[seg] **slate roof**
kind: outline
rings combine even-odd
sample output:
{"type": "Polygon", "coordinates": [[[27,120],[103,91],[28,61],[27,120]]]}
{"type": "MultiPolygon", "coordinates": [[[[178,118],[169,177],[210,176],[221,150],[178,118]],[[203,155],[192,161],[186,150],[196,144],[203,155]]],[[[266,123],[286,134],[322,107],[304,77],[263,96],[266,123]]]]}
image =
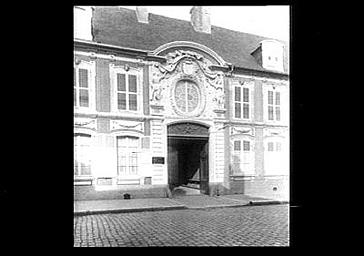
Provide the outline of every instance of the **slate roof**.
{"type": "MultiPolygon", "coordinates": [[[[214,51],[226,61],[240,67],[261,71],[265,69],[260,66],[251,54],[259,45],[261,41],[269,38],[247,33],[239,32],[215,26],[211,26],[211,34],[196,32],[189,21],[180,20],[149,13],[149,23],[138,23],[135,10],[117,7],[101,7],[97,6],[94,10],[93,21],[93,34],[95,42],[114,45],[124,47],[152,51],[164,44],[175,41],[190,41],[198,43],[208,47],[214,51]]],[[[281,42],[285,45],[284,68],[286,74],[287,72],[287,43],[280,40],[276,40],[281,42]]]]}

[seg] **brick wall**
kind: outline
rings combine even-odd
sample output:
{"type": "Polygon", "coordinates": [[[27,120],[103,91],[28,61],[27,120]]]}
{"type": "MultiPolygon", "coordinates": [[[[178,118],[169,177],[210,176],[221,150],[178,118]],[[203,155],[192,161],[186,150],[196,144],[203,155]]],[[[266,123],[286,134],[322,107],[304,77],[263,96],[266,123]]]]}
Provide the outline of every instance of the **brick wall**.
{"type": "Polygon", "coordinates": [[[97,59],[96,62],[96,110],[102,112],[110,112],[110,84],[109,65],[109,61],[107,60],[97,59]]]}

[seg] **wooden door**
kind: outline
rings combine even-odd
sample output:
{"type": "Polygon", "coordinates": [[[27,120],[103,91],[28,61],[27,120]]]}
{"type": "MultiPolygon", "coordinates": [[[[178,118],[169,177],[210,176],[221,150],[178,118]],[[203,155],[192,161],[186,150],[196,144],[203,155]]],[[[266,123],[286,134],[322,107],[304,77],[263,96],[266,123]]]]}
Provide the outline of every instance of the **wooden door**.
{"type": "Polygon", "coordinates": [[[168,182],[169,184],[172,188],[178,184],[178,167],[179,169],[178,162],[178,152],[174,146],[168,146],[168,182]]]}
{"type": "Polygon", "coordinates": [[[200,153],[200,189],[201,193],[206,194],[210,193],[209,192],[209,180],[208,161],[208,142],[206,142],[202,149],[200,153]]]}

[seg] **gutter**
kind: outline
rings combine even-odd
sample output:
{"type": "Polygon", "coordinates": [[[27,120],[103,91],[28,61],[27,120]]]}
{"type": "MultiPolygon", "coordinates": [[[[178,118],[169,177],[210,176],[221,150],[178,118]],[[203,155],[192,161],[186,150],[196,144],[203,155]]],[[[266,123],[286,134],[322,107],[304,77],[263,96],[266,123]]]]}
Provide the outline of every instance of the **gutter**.
{"type": "Polygon", "coordinates": [[[76,47],[96,50],[97,52],[104,51],[110,53],[127,55],[153,61],[164,62],[166,61],[166,58],[164,57],[154,55],[152,51],[146,50],[142,50],[133,48],[123,47],[107,44],[90,41],[79,39],[74,39],[74,46],[76,47]]]}
{"type": "Polygon", "coordinates": [[[270,78],[279,78],[288,80],[289,78],[289,74],[285,73],[281,73],[272,71],[262,70],[257,70],[236,66],[234,66],[230,64],[229,66],[225,66],[213,65],[209,66],[211,70],[218,70],[229,73],[230,74],[237,73],[246,74],[244,75],[258,76],[270,78]]]}

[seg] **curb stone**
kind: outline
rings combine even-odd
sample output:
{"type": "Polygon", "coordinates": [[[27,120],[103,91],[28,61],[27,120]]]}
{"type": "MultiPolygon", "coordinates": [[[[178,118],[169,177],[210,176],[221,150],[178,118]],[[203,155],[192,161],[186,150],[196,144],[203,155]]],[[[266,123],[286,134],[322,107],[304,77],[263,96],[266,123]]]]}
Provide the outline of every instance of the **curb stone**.
{"type": "Polygon", "coordinates": [[[161,207],[132,208],[122,209],[95,210],[90,210],[78,212],[74,212],[74,216],[82,216],[98,214],[119,213],[142,212],[153,211],[157,211],[180,210],[190,209],[197,210],[212,209],[223,208],[234,208],[252,206],[272,205],[279,204],[289,204],[289,201],[267,200],[265,201],[251,201],[244,203],[240,204],[228,205],[211,205],[199,207],[199,206],[194,207],[194,206],[190,207],[183,205],[179,206],[161,207]]]}

